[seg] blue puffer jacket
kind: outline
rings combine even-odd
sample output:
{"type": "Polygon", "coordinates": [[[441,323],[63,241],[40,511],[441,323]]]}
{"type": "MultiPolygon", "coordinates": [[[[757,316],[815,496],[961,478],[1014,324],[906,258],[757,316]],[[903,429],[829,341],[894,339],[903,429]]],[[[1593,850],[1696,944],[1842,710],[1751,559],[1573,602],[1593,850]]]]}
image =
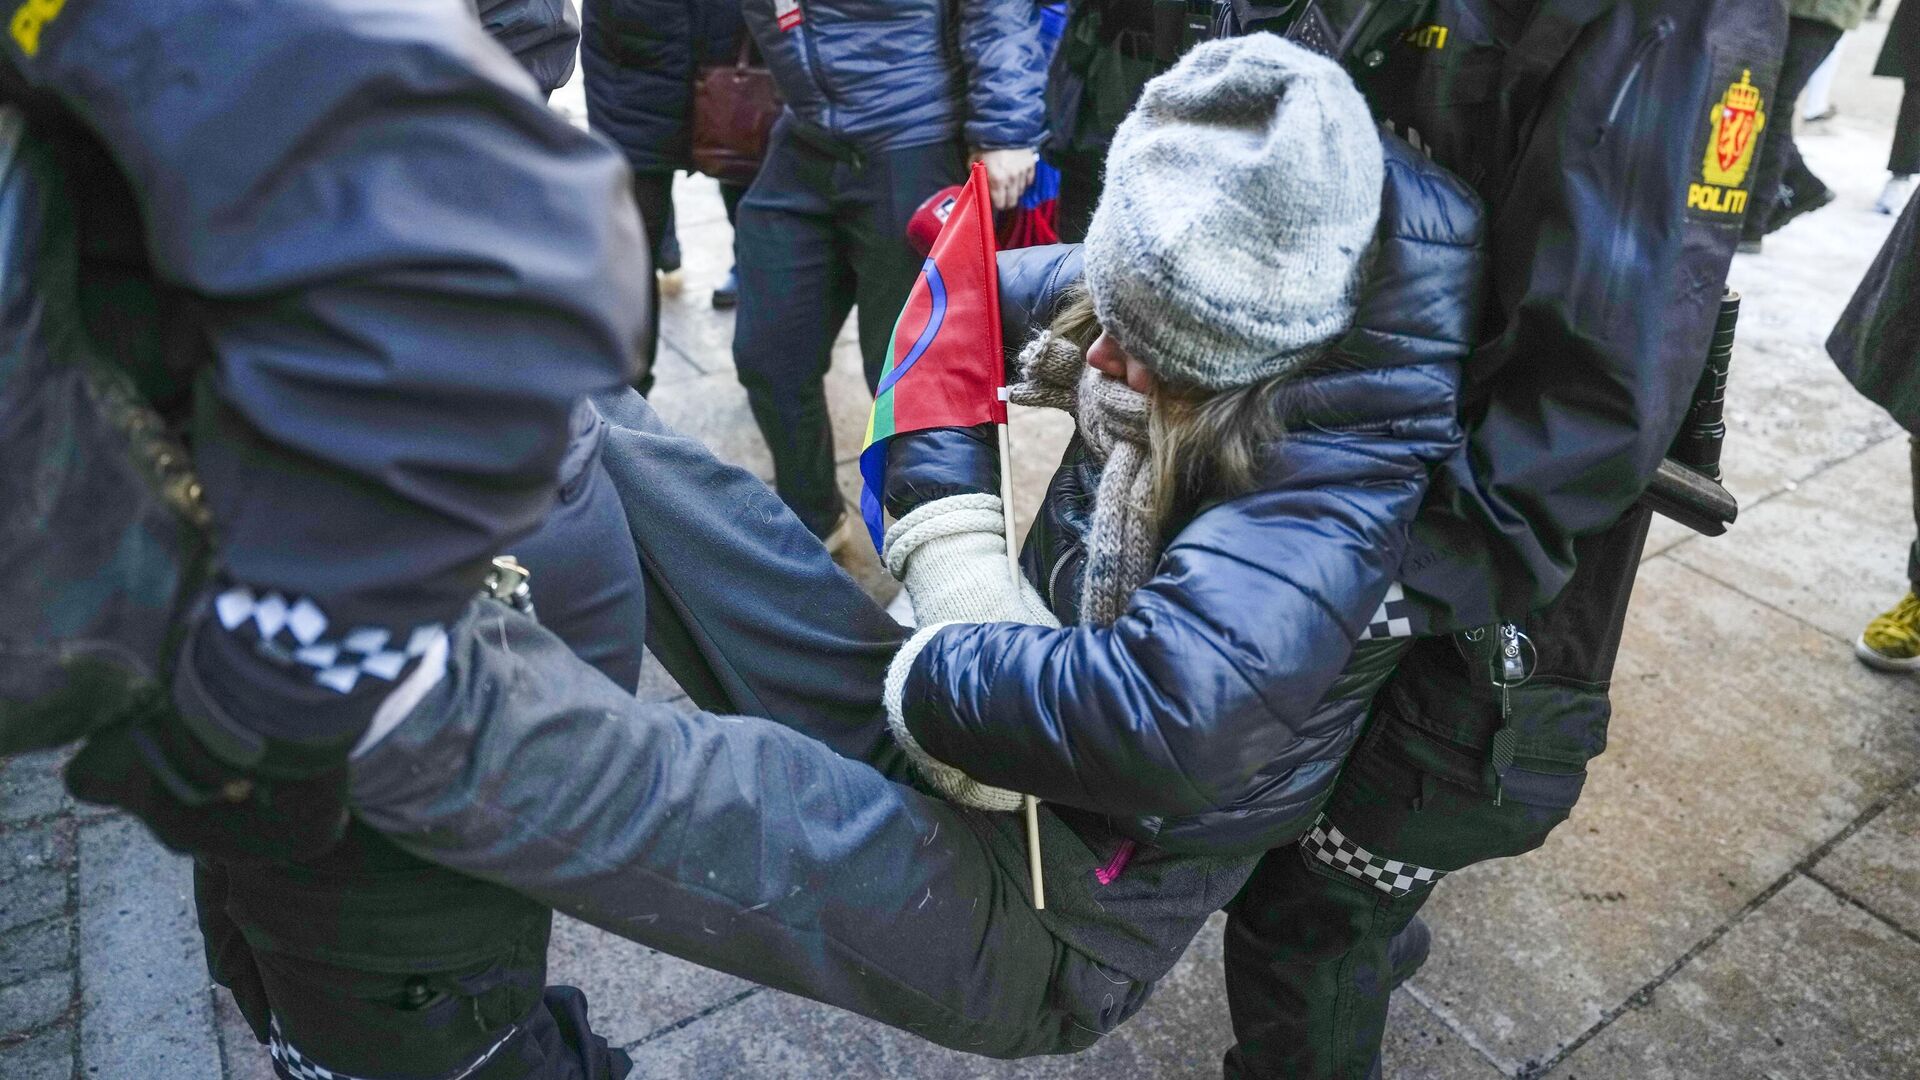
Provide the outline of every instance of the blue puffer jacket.
{"type": "MultiPolygon", "coordinates": [[[[1389,135],[1380,249],[1353,331],[1280,399],[1288,435],[1271,448],[1258,491],[1203,509],[1167,545],[1156,572],[1110,629],[1077,626],[1079,569],[1098,472],[1076,443],[1056,476],[1026,549],[1025,569],[1069,628],[978,623],[936,633],[914,665],[903,699],[908,727],[930,753],[989,783],[1119,818],[1113,825],[1137,839],[1184,851],[1255,852],[1292,840],[1310,826],[1404,640],[1388,636],[1389,597],[1432,467],[1457,449],[1459,373],[1483,298],[1482,224],[1478,202],[1465,185],[1389,135]]],[[[1046,319],[1063,284],[1076,276],[1077,250],[1055,248],[1002,264],[1007,323],[1046,319]]]]}
{"type": "Polygon", "coordinates": [[[742,6],[747,26],[767,61],[792,116],[869,151],[916,146],[962,138],[971,148],[1035,148],[1043,137],[1046,57],[1040,45],[1037,7],[1033,0],[797,0],[798,24],[783,32],[776,11],[786,0],[745,0],[742,6]]]}
{"type": "Polygon", "coordinates": [[[584,0],[581,56],[589,127],[618,144],[637,173],[690,169],[693,82],[700,66],[734,62],[743,32],[739,0],[584,0]]]}

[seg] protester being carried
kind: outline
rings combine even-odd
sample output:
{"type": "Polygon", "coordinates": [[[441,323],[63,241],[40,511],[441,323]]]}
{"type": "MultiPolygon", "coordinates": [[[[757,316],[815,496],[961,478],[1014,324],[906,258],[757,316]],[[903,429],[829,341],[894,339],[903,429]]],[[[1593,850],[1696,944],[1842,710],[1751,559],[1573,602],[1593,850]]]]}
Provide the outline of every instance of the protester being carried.
{"type": "MultiPolygon", "coordinates": [[[[967,787],[938,765],[956,730],[1003,760],[1025,759],[1049,808],[1040,816],[1049,904],[1034,911],[1019,817],[953,805],[917,791],[881,720],[842,724],[652,714],[580,667],[531,623],[488,608],[458,628],[461,679],[436,692],[355,765],[355,809],[411,850],[542,899],[613,932],[699,962],[872,1016],[952,1047],[1003,1056],[1081,1049],[1125,1019],[1243,880],[1260,852],[1306,827],[1360,721],[1367,675],[1342,679],[1385,599],[1431,467],[1458,446],[1456,376],[1480,301],[1479,213],[1464,188],[1399,140],[1380,136],[1339,66],[1272,37],[1203,46],[1154,87],[1115,143],[1115,170],[1087,250],[1091,300],[1070,305],[1025,354],[1022,397],[1076,405],[1084,445],[1064,467],[1047,513],[1068,522],[1092,500],[1091,555],[1085,571],[1009,579],[991,484],[933,490],[942,473],[902,451],[887,555],[935,626],[871,668],[871,684],[820,689],[878,701],[886,667],[895,729],[926,779],[978,803],[1009,807],[1010,795],[967,787]],[[1014,722],[993,733],[969,727],[974,697],[995,691],[1052,712],[1088,752],[1065,761],[1014,722]],[[996,677],[963,671],[965,656],[995,642],[1014,645],[996,677]],[[960,679],[954,716],[931,717],[920,687],[960,679]],[[554,787],[584,759],[607,781],[554,787]],[[1229,813],[1158,823],[1141,817],[1222,809],[1229,813]],[[1066,628],[1017,625],[1083,613],[1086,621],[1066,628]]],[[[729,566],[825,559],[789,515],[757,513],[749,476],[712,464],[706,484],[754,513],[688,516],[685,496],[650,485],[648,466],[695,452],[629,397],[607,400],[607,458],[650,574],[702,634],[757,618],[779,622],[794,598],[703,588],[729,566]]],[[[694,648],[721,678],[681,678],[703,706],[736,708],[755,672],[797,659],[776,642],[730,651],[707,642],[694,648]]],[[[1035,292],[1009,301],[1030,311],[1051,274],[1010,274],[1035,292]]],[[[1025,259],[1057,263],[1072,251],[1040,249],[1025,259]]]]}

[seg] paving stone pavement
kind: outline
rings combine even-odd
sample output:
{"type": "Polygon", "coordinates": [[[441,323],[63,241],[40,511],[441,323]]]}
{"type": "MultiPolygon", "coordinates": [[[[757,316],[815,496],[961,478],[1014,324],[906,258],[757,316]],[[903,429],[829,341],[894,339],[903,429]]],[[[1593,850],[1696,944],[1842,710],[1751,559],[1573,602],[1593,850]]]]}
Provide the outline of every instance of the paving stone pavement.
{"type": "MultiPolygon", "coordinates": [[[[1743,504],[1732,535],[1711,541],[1657,521],[1621,652],[1611,750],[1594,764],[1583,803],[1539,853],[1454,874],[1428,907],[1436,938],[1433,959],[1394,1001],[1385,1075],[1400,1078],[1920,1078],[1920,683],[1866,672],[1848,654],[1858,626],[1902,592],[1911,523],[1905,437],[1836,375],[1819,346],[1890,222],[1871,213],[1896,90],[1865,78],[1884,26],[1871,23],[1849,47],[1836,95],[1842,117],[1802,139],[1810,163],[1841,193],[1839,203],[1767,240],[1766,254],[1737,261],[1731,283],[1747,297],[1728,405],[1727,480],[1743,504]]],[[[7,1080],[267,1080],[272,1071],[225,993],[209,985],[193,925],[188,864],[159,850],[133,821],[72,803],[58,781],[63,752],[0,759],[0,1078],[7,1080]]],[[[1073,1058],[997,1063],[943,1051],[876,1024],[681,962],[562,918],[553,936],[553,978],[586,988],[601,1031],[631,1051],[643,1078],[1212,1078],[1229,1040],[1216,918],[1138,1018],[1090,1052],[1073,1058]]],[[[730,364],[731,319],[709,309],[708,293],[728,268],[729,233],[711,184],[682,180],[678,197],[686,266],[665,308],[655,404],[668,419],[764,477],[771,469],[730,364]]],[[[844,335],[829,378],[843,486],[849,494],[866,400],[851,334],[844,335]]],[[[1068,431],[1056,416],[1018,415],[1020,512],[1029,515],[1068,431]]],[[[868,552],[850,568],[881,600],[894,588],[868,552]]],[[[679,690],[650,664],[640,694],[673,702],[679,690]]],[[[578,115],[577,85],[555,103],[578,115]]]]}

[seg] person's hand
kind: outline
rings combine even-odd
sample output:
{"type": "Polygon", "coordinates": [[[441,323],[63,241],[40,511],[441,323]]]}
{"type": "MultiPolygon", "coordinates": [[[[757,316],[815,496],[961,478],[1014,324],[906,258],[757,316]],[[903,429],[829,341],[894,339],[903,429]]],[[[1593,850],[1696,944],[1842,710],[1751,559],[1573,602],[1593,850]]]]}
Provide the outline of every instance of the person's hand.
{"type": "Polygon", "coordinates": [[[985,164],[994,211],[1004,211],[1014,207],[1033,179],[1037,162],[1037,153],[1031,149],[1017,148],[1011,149],[975,150],[970,160],[985,164]]]}

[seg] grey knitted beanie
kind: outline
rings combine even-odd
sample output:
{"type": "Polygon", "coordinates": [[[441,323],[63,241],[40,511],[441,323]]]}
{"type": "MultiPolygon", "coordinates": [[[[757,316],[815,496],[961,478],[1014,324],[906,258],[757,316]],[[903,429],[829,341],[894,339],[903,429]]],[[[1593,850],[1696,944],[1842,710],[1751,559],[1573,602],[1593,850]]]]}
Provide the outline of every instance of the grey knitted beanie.
{"type": "Polygon", "coordinates": [[[1290,371],[1350,326],[1380,211],[1383,169],[1380,139],[1365,102],[1339,65],[1272,34],[1255,35],[1197,45],[1177,66],[1148,83],[1134,112],[1119,126],[1106,161],[1104,191],[1084,243],[1085,275],[1100,325],[1165,380],[1218,392],[1290,371]]]}

